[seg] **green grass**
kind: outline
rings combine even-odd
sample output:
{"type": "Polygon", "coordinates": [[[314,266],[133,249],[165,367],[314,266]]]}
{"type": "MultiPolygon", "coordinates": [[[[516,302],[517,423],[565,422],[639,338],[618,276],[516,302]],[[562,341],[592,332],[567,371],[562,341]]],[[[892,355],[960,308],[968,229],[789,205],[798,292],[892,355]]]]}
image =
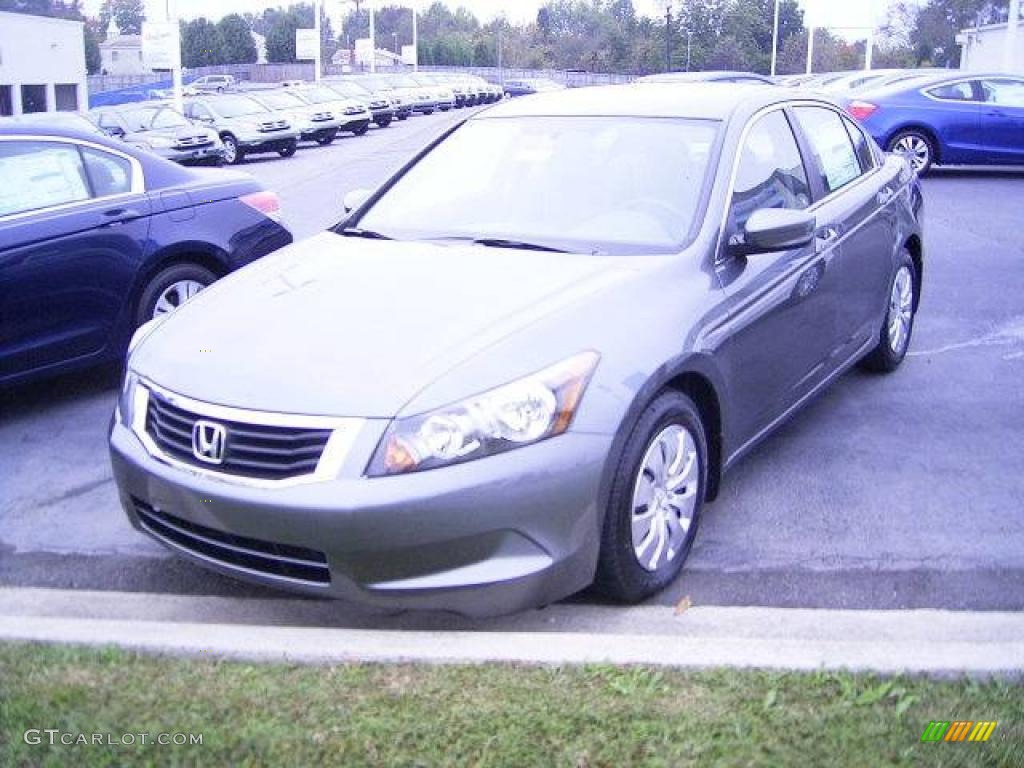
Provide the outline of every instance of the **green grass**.
{"type": "Polygon", "coordinates": [[[826,673],[806,674],[727,670],[692,672],[598,666],[552,668],[505,665],[459,666],[379,665],[302,666],[145,656],[122,651],[11,644],[0,645],[0,766],[198,765],[379,766],[627,766],[740,765],[747,766],[1024,765],[1024,687],[1004,681],[942,681],[826,673]],[[24,744],[24,731],[54,727],[68,733],[202,733],[202,746],[57,746],[24,744]],[[999,720],[989,743],[919,743],[924,727],[932,719],[999,720]]]}

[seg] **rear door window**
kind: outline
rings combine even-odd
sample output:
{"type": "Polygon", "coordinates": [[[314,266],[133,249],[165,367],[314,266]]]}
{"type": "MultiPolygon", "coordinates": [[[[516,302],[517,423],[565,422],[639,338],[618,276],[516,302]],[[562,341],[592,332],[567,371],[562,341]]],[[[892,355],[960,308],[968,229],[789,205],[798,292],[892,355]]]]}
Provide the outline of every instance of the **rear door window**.
{"type": "Polygon", "coordinates": [[[797,107],[793,111],[817,161],[817,166],[820,171],[826,192],[832,193],[855,181],[862,173],[861,161],[841,116],[835,111],[821,107],[797,107]]]}
{"type": "Polygon", "coordinates": [[[31,141],[0,142],[0,178],[3,182],[0,186],[0,217],[33,211],[87,200],[91,196],[85,169],[77,148],[74,144],[31,141]]]}
{"type": "Polygon", "coordinates": [[[1020,80],[1008,78],[981,80],[981,87],[985,102],[998,106],[1024,108],[1024,80],[1020,80]]]}

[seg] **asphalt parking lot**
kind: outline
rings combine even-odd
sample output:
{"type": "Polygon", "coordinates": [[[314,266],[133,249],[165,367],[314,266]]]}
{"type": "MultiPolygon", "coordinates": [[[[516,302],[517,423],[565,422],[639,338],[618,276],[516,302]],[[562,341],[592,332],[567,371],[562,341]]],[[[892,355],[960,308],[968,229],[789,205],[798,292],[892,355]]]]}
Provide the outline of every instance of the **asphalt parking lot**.
{"type": "MultiPolygon", "coordinates": [[[[1024,241],[1019,237],[1024,171],[940,171],[925,181],[926,213],[924,295],[909,359],[896,375],[885,377],[851,372],[728,474],[720,498],[707,509],[695,549],[680,580],[652,602],[671,606],[687,595],[694,604],[864,608],[1024,609],[1024,309],[1024,241]]],[[[96,370],[0,394],[0,584],[205,595],[272,596],[271,591],[239,584],[180,561],[130,528],[117,502],[106,452],[106,429],[116,395],[117,371],[96,370]]],[[[242,167],[280,194],[286,221],[300,239],[338,220],[346,191],[376,185],[467,112],[413,118],[359,138],[344,137],[328,148],[305,147],[291,160],[255,158],[242,167]]],[[[361,609],[326,603],[313,621],[354,622],[361,609]]],[[[582,610],[596,599],[586,593],[569,601],[582,610]]]]}

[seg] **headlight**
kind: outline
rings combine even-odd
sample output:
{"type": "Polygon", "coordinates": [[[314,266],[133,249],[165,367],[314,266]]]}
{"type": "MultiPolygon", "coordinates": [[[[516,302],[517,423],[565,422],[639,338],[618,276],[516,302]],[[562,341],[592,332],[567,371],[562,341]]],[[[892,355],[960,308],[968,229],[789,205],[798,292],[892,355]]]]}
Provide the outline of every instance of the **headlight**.
{"type": "Polygon", "coordinates": [[[115,418],[118,423],[131,427],[134,416],[134,406],[135,392],[138,381],[138,377],[129,369],[126,370],[117,402],[115,414],[115,418]]]}
{"type": "Polygon", "coordinates": [[[563,433],[568,429],[600,356],[592,351],[578,354],[547,369],[485,393],[431,412],[393,422],[383,437],[367,469],[367,476],[377,477],[431,469],[481,458],[517,448],[563,433]]]}

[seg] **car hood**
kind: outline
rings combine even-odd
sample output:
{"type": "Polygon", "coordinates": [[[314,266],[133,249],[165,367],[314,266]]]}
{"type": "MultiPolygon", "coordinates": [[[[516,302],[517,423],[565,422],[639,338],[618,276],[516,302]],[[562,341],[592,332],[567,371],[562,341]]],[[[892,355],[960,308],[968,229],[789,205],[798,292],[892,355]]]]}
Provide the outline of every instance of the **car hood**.
{"type": "MultiPolygon", "coordinates": [[[[327,232],[289,247],[222,280],[172,315],[136,349],[130,364],[137,373],[170,390],[212,403],[285,413],[392,418],[420,391],[450,370],[545,317],[603,289],[634,271],[621,258],[346,238],[327,232]]],[[[465,396],[481,390],[480,382],[467,381],[465,396]]]]}

